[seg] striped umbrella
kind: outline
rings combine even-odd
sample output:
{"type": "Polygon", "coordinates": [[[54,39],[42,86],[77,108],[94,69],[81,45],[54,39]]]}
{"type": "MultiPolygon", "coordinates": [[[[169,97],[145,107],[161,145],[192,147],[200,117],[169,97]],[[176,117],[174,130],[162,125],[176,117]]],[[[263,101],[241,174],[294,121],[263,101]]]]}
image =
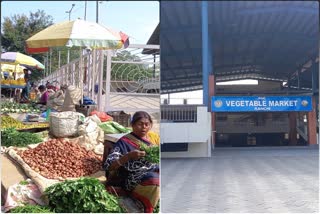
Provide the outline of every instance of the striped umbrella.
{"type": "Polygon", "coordinates": [[[71,47],[75,46],[82,47],[89,47],[95,49],[115,49],[126,48],[129,44],[129,39],[127,35],[121,32],[116,32],[103,26],[96,23],[91,22],[82,20],[77,20],[73,21],[67,21],[60,23],[54,24],[43,30],[26,40],[28,52],[43,52],[47,50],[51,47],[60,47],[64,46],[71,47]]]}
{"type": "Polygon", "coordinates": [[[22,65],[27,67],[33,69],[43,70],[45,68],[44,65],[37,60],[32,57],[26,55],[18,52],[7,52],[1,54],[1,63],[8,64],[19,65],[17,64],[22,65]]]}

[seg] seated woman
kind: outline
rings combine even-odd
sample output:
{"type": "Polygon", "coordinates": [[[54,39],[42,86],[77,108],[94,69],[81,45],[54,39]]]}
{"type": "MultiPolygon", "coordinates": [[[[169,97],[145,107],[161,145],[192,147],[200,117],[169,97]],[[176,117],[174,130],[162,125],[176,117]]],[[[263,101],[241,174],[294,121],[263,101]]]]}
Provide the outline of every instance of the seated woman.
{"type": "Polygon", "coordinates": [[[119,184],[124,190],[129,191],[131,197],[141,202],[144,207],[144,212],[148,213],[152,213],[159,200],[159,165],[151,163],[142,158],[146,155],[144,151],[139,150],[141,142],[142,143],[152,147],[152,143],[148,140],[148,133],[152,126],[152,120],[149,114],[142,111],[134,113],[131,123],[133,131],[119,139],[111,152],[108,156],[104,164],[104,168],[106,171],[107,181],[107,185],[113,185],[114,178],[121,179],[117,180],[119,184]]]}
{"type": "Polygon", "coordinates": [[[47,91],[45,86],[44,85],[40,85],[38,88],[41,94],[41,96],[38,102],[36,103],[39,104],[46,105],[49,97],[49,95],[48,91],[47,91]]]}

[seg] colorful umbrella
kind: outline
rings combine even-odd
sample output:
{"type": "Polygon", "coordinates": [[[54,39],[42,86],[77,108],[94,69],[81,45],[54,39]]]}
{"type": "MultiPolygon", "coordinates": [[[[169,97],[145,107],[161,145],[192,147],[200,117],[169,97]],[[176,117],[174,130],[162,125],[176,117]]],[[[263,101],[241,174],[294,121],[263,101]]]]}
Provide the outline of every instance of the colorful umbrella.
{"type": "Polygon", "coordinates": [[[28,52],[42,52],[46,50],[50,47],[59,47],[64,46],[71,47],[75,46],[82,47],[89,47],[95,49],[97,48],[102,49],[115,49],[126,48],[129,44],[129,39],[127,35],[121,32],[116,32],[103,26],[96,23],[86,21],[82,20],[77,20],[73,21],[66,21],[61,23],[55,24],[43,30],[26,40],[28,52]]]}
{"type": "Polygon", "coordinates": [[[1,54],[1,63],[9,64],[13,64],[15,65],[19,64],[25,66],[29,68],[35,69],[42,70],[45,68],[43,64],[42,64],[37,60],[32,57],[28,56],[18,52],[7,52],[1,54]]]}

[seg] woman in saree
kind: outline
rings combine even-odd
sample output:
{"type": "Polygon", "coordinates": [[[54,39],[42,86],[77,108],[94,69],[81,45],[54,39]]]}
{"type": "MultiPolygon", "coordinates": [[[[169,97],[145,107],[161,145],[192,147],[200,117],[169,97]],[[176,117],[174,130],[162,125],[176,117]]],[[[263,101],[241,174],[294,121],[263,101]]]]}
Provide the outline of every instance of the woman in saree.
{"type": "Polygon", "coordinates": [[[128,191],[131,197],[142,203],[145,213],[152,213],[159,200],[159,168],[158,164],[150,163],[143,158],[147,154],[143,151],[140,151],[140,144],[144,144],[148,146],[153,146],[148,136],[148,133],[152,127],[152,121],[151,117],[148,113],[141,111],[134,113],[131,123],[132,132],[119,139],[115,144],[113,149],[107,158],[104,164],[104,168],[106,171],[107,181],[107,185],[113,185],[112,182],[116,179],[118,183],[124,190],[128,191]]]}

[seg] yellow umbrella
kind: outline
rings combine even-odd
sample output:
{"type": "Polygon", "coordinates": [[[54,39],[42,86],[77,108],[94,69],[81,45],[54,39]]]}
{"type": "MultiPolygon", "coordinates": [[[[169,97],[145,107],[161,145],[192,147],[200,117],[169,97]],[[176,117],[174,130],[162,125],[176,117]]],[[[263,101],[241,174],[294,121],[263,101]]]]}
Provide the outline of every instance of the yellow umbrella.
{"type": "MultiPolygon", "coordinates": [[[[36,49],[65,46],[70,47],[74,46],[81,47],[101,48],[106,49],[119,49],[125,47],[127,47],[129,43],[129,39],[127,35],[121,32],[116,32],[99,24],[82,20],[76,20],[74,21],[67,21],[59,23],[52,25],[38,33],[26,40],[27,45],[27,49],[36,49]]],[[[27,52],[32,53],[32,50],[27,52]]]]}
{"type": "Polygon", "coordinates": [[[32,57],[26,55],[18,52],[7,52],[1,54],[1,61],[2,63],[11,64],[17,64],[24,65],[30,68],[35,68],[41,70],[45,69],[44,68],[44,65],[37,60],[32,57]]]}
{"type": "Polygon", "coordinates": [[[4,71],[10,72],[23,73],[23,69],[26,67],[19,65],[8,64],[2,63],[1,64],[1,70],[4,71]]]}

